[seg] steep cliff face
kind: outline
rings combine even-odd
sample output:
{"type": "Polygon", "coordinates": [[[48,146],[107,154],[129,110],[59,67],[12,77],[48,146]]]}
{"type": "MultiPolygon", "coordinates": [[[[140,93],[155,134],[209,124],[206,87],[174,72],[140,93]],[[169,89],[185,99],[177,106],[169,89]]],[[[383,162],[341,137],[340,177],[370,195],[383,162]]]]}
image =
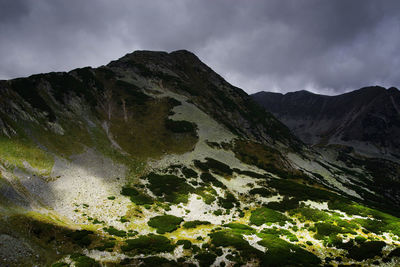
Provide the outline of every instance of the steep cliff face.
{"type": "Polygon", "coordinates": [[[284,94],[261,92],[252,96],[255,101],[262,105],[284,123],[299,137],[306,143],[315,144],[343,144],[355,147],[359,152],[371,155],[385,155],[390,158],[397,158],[400,154],[400,140],[395,137],[400,135],[400,91],[395,88],[386,89],[377,86],[363,88],[352,92],[336,96],[330,96],[318,95],[303,91],[284,94]]]}
{"type": "Polygon", "coordinates": [[[99,68],[83,68],[64,73],[49,73],[0,82],[0,265],[13,266],[51,265],[56,266],[96,266],[101,263],[106,266],[124,265],[131,266],[217,266],[221,265],[278,266],[315,266],[341,262],[370,264],[374,261],[399,263],[395,249],[399,246],[400,222],[396,213],[400,205],[399,164],[387,160],[365,158],[344,147],[308,148],[292,134],[288,128],[252,101],[246,93],[228,83],[188,51],[164,52],[136,51],[99,68]]]}

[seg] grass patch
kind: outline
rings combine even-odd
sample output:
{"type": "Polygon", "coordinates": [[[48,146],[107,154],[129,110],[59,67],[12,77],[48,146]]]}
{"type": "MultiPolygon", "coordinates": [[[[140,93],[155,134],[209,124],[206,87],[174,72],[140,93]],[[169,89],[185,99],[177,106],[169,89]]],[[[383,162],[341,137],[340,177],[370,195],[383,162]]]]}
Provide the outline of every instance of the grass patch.
{"type": "Polygon", "coordinates": [[[188,194],[195,191],[193,187],[187,183],[185,179],[178,177],[174,175],[162,175],[151,173],[146,176],[142,178],[148,179],[149,183],[147,186],[154,194],[160,198],[160,200],[170,202],[175,204],[184,203],[188,203],[188,194]]]}
{"type": "Polygon", "coordinates": [[[320,264],[321,260],[316,256],[310,252],[303,249],[296,245],[292,244],[273,235],[265,234],[259,236],[263,239],[257,243],[267,248],[266,254],[262,257],[263,266],[316,266],[320,264]]]}
{"type": "Polygon", "coordinates": [[[154,254],[164,252],[172,252],[175,247],[168,238],[159,235],[149,234],[150,235],[140,236],[135,239],[130,239],[125,241],[127,245],[121,246],[122,252],[134,251],[137,253],[150,254],[154,254]]]}
{"type": "Polygon", "coordinates": [[[130,200],[134,203],[138,205],[150,205],[154,203],[153,199],[151,197],[144,193],[138,191],[137,189],[130,187],[124,186],[126,187],[123,187],[120,193],[122,195],[130,197],[130,200]]]}
{"type": "Polygon", "coordinates": [[[70,255],[70,257],[74,262],[76,267],[100,267],[100,265],[93,259],[85,255],[78,253],[74,253],[70,255]]]}
{"type": "Polygon", "coordinates": [[[350,249],[348,253],[348,257],[354,259],[358,261],[360,261],[378,256],[382,256],[382,248],[387,245],[386,244],[385,242],[381,241],[370,241],[362,243],[359,246],[355,246],[350,249]]]}
{"type": "Polygon", "coordinates": [[[298,241],[297,236],[288,230],[284,229],[282,229],[274,227],[275,228],[269,228],[263,229],[261,233],[264,234],[274,235],[278,237],[283,236],[287,237],[291,242],[296,242],[298,241]]]}
{"type": "Polygon", "coordinates": [[[104,231],[111,235],[117,236],[120,237],[126,237],[127,233],[125,231],[121,230],[119,230],[115,228],[112,226],[111,226],[107,228],[103,228],[104,231]]]}
{"type": "Polygon", "coordinates": [[[183,245],[183,248],[185,249],[189,249],[193,246],[192,245],[191,241],[187,240],[178,240],[176,244],[177,245],[183,245]]]}
{"type": "Polygon", "coordinates": [[[205,162],[202,162],[198,160],[195,160],[194,163],[195,167],[196,167],[204,172],[213,171],[213,172],[222,176],[230,176],[233,174],[233,170],[227,165],[226,164],[214,159],[207,157],[205,162]]]}
{"type": "Polygon", "coordinates": [[[249,234],[247,233],[252,233],[256,232],[256,230],[249,226],[244,224],[238,223],[229,223],[222,226],[227,227],[239,233],[244,233],[249,234]]]}
{"type": "Polygon", "coordinates": [[[143,263],[139,266],[151,267],[158,266],[166,267],[170,267],[177,266],[177,265],[176,261],[166,259],[166,258],[155,256],[151,256],[142,259],[143,263]]]}
{"type": "Polygon", "coordinates": [[[298,208],[299,206],[299,200],[295,198],[289,198],[288,196],[284,196],[282,200],[278,202],[268,202],[266,205],[266,207],[283,212],[298,208]]]}
{"type": "Polygon", "coordinates": [[[258,195],[262,197],[269,197],[273,195],[273,194],[274,193],[269,190],[265,188],[254,188],[249,191],[250,196],[251,195],[258,195]]]}
{"type": "Polygon", "coordinates": [[[115,241],[110,241],[106,242],[102,245],[95,248],[96,249],[102,251],[106,251],[104,250],[111,251],[112,251],[115,245],[115,241]]]}
{"type": "Polygon", "coordinates": [[[255,225],[260,226],[265,223],[278,223],[283,222],[290,221],[290,218],[289,218],[283,214],[280,213],[271,209],[264,207],[262,207],[252,211],[250,218],[250,223],[254,224],[255,225]]]}
{"type": "Polygon", "coordinates": [[[210,266],[214,263],[217,256],[214,253],[202,252],[198,254],[193,257],[199,261],[199,263],[200,267],[206,267],[210,266]]]}
{"type": "Polygon", "coordinates": [[[179,226],[183,220],[182,218],[171,215],[163,215],[159,216],[153,217],[148,221],[148,225],[156,229],[157,229],[157,233],[162,234],[163,234],[167,232],[172,232],[176,230],[179,226]]]}
{"type": "Polygon", "coordinates": [[[189,168],[184,166],[181,170],[183,175],[187,178],[197,178],[198,176],[197,172],[192,169],[189,168]]]}
{"type": "Polygon", "coordinates": [[[290,216],[298,215],[299,219],[303,222],[307,220],[316,222],[329,220],[331,217],[328,213],[317,209],[314,209],[306,207],[301,207],[296,209],[288,211],[290,216]]]}
{"type": "Polygon", "coordinates": [[[207,172],[201,174],[200,177],[203,182],[207,184],[211,184],[217,187],[224,188],[226,188],[226,186],[215,177],[211,174],[207,172]]]}
{"type": "Polygon", "coordinates": [[[211,223],[207,221],[195,220],[193,221],[187,221],[183,224],[183,228],[189,229],[190,228],[195,228],[200,225],[210,225],[211,223]]]}
{"type": "Polygon", "coordinates": [[[50,174],[51,171],[54,164],[54,160],[52,156],[39,148],[39,147],[27,139],[19,137],[8,138],[4,136],[0,136],[0,155],[1,161],[5,161],[12,165],[20,168],[25,170],[25,167],[23,163],[24,161],[28,162],[31,166],[39,171],[39,174],[46,175],[50,174]]]}
{"type": "Polygon", "coordinates": [[[90,235],[94,234],[93,233],[92,231],[84,230],[78,230],[67,234],[67,237],[69,237],[77,244],[82,247],[86,247],[90,245],[92,242],[90,235]]]}
{"type": "Polygon", "coordinates": [[[236,206],[239,206],[240,204],[239,202],[232,193],[228,192],[227,191],[224,198],[219,197],[218,200],[218,204],[222,207],[226,209],[231,209],[236,206]]]}

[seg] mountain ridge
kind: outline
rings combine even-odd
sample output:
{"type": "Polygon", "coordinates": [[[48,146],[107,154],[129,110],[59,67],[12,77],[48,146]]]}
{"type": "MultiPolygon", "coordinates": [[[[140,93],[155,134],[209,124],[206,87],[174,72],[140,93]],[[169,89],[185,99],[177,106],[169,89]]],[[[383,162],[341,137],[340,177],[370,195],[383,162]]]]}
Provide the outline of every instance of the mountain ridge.
{"type": "Polygon", "coordinates": [[[311,144],[328,143],[350,145],[353,141],[353,146],[361,152],[374,155],[385,154],[389,157],[393,154],[398,156],[400,147],[395,137],[399,132],[399,112],[400,94],[399,90],[393,87],[387,89],[377,86],[367,87],[336,96],[326,96],[309,93],[305,94],[301,91],[279,95],[267,93],[258,93],[253,95],[253,99],[275,115],[290,128],[304,141],[311,144]],[[323,125],[319,130],[318,124],[323,125]]]}

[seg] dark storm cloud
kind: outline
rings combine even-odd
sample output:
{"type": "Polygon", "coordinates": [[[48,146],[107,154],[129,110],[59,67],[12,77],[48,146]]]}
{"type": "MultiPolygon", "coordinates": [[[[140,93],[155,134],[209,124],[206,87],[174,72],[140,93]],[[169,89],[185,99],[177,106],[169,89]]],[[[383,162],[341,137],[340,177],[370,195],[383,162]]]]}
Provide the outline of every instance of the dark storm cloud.
{"type": "Polygon", "coordinates": [[[347,1],[299,0],[242,1],[158,0],[154,1],[100,0],[0,0],[0,78],[10,78],[40,72],[63,70],[90,65],[102,65],[136,49],[163,50],[170,51],[180,49],[191,50],[230,82],[250,92],[262,90],[284,92],[304,89],[326,93],[336,93],[369,85],[400,86],[400,76],[398,72],[400,65],[400,21],[398,13],[400,1],[353,0],[347,1]]]}

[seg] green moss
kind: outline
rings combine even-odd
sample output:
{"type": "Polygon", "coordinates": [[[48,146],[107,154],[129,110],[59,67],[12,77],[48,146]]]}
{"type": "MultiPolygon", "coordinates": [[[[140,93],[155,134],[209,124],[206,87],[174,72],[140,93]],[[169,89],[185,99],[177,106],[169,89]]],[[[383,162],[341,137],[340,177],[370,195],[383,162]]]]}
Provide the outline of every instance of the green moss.
{"type": "Polygon", "coordinates": [[[227,223],[229,224],[225,224],[222,226],[229,228],[234,232],[240,234],[245,234],[247,235],[256,233],[256,230],[249,226],[243,224],[237,223],[227,223]]]}
{"type": "Polygon", "coordinates": [[[55,263],[50,266],[53,267],[67,267],[70,265],[64,262],[57,262],[59,263],[55,263]]]}
{"type": "Polygon", "coordinates": [[[143,178],[148,179],[149,182],[148,188],[157,196],[162,200],[176,204],[183,203],[188,203],[188,194],[194,192],[195,190],[192,186],[186,183],[185,179],[178,177],[174,175],[160,175],[153,173],[151,173],[143,178]]]}
{"type": "Polygon", "coordinates": [[[217,216],[221,216],[223,214],[223,210],[221,209],[217,209],[219,210],[216,210],[212,213],[217,216]]]}
{"type": "Polygon", "coordinates": [[[306,207],[301,207],[290,211],[289,214],[292,216],[297,214],[302,221],[307,220],[316,222],[321,221],[325,221],[329,220],[331,216],[327,213],[323,211],[306,207]]]}
{"type": "Polygon", "coordinates": [[[347,228],[343,227],[333,224],[333,222],[319,222],[321,223],[316,223],[315,226],[316,231],[315,238],[321,240],[329,236],[337,236],[337,234],[348,234],[346,233],[356,234],[356,232],[354,232],[353,228],[347,228]]]}
{"type": "Polygon", "coordinates": [[[120,237],[126,237],[127,233],[125,231],[121,230],[119,230],[115,228],[112,226],[111,226],[107,228],[103,228],[104,231],[111,235],[117,236],[120,237]]]}
{"type": "Polygon", "coordinates": [[[124,216],[123,216],[120,218],[120,222],[125,223],[125,222],[129,222],[129,220],[124,216]]]}
{"type": "Polygon", "coordinates": [[[274,193],[269,190],[265,188],[254,188],[249,191],[249,194],[254,195],[259,195],[263,197],[269,197],[273,195],[273,194],[274,193]]]}
{"type": "Polygon", "coordinates": [[[105,222],[103,221],[101,221],[96,218],[93,220],[93,224],[101,224],[105,222]]]}
{"type": "Polygon", "coordinates": [[[197,189],[196,190],[196,194],[200,195],[205,203],[208,205],[212,204],[216,199],[216,197],[214,195],[214,190],[209,190],[205,188],[199,188],[197,189]]]}
{"type": "Polygon", "coordinates": [[[267,248],[266,254],[262,257],[263,266],[316,266],[320,264],[321,260],[316,256],[310,252],[303,249],[298,246],[285,241],[273,235],[265,234],[261,236],[262,240],[257,243],[267,248]]]}
{"type": "Polygon", "coordinates": [[[274,227],[275,228],[267,228],[262,230],[261,233],[264,234],[274,235],[278,237],[284,236],[288,238],[289,240],[293,242],[297,242],[298,240],[295,234],[294,234],[288,230],[274,227]]]}
{"type": "Polygon", "coordinates": [[[84,230],[78,230],[67,234],[67,237],[69,237],[77,244],[82,247],[84,247],[89,246],[92,242],[90,235],[94,234],[93,233],[92,231],[84,230]]]}
{"type": "Polygon", "coordinates": [[[207,225],[211,224],[211,223],[207,221],[195,220],[193,221],[187,221],[183,224],[183,228],[195,228],[200,225],[207,225]]]}
{"type": "Polygon", "coordinates": [[[209,253],[203,252],[198,254],[193,257],[199,261],[199,263],[200,267],[206,267],[210,266],[214,263],[217,256],[213,253],[209,253]]]}
{"type": "Polygon", "coordinates": [[[139,238],[126,240],[126,245],[121,247],[122,251],[126,252],[130,251],[134,251],[137,253],[149,254],[165,252],[169,252],[173,251],[175,247],[168,238],[158,235],[151,234],[144,236],[137,237],[139,238]]]}
{"type": "Polygon", "coordinates": [[[327,206],[331,209],[337,209],[352,215],[358,215],[368,217],[373,217],[373,219],[355,219],[352,221],[359,223],[363,227],[369,231],[379,234],[385,232],[391,232],[396,235],[400,236],[400,219],[391,215],[385,213],[374,209],[369,208],[354,202],[342,200],[337,200],[335,201],[329,201],[327,206]]]}
{"type": "Polygon", "coordinates": [[[153,204],[154,202],[152,198],[146,194],[138,191],[137,189],[130,187],[125,186],[125,187],[122,188],[121,193],[122,195],[129,196],[131,201],[136,204],[139,205],[153,204]]]}
{"type": "Polygon", "coordinates": [[[242,170],[235,168],[234,167],[233,171],[239,174],[244,175],[255,178],[262,179],[268,177],[268,176],[264,174],[260,174],[255,172],[244,170],[242,170]]]}
{"type": "Polygon", "coordinates": [[[388,258],[396,257],[400,257],[400,247],[398,247],[396,248],[389,253],[388,258]]]}
{"type": "Polygon", "coordinates": [[[266,205],[266,207],[283,212],[295,209],[299,206],[299,200],[295,198],[289,198],[288,196],[284,196],[282,200],[278,202],[268,202],[266,205]]]}
{"type": "Polygon", "coordinates": [[[109,241],[107,242],[106,242],[102,245],[95,248],[96,249],[101,251],[110,250],[112,251],[113,247],[114,249],[115,243],[114,241],[109,241]]]}
{"type": "Polygon", "coordinates": [[[197,172],[196,172],[192,169],[186,167],[182,167],[181,172],[182,170],[183,175],[187,178],[197,178],[198,176],[197,172]]]}
{"type": "Polygon", "coordinates": [[[265,207],[262,207],[252,211],[250,218],[250,223],[254,224],[258,226],[261,226],[262,224],[270,222],[271,223],[275,223],[284,222],[290,220],[288,217],[278,212],[265,207]]]}
{"type": "Polygon", "coordinates": [[[223,198],[219,197],[218,200],[219,205],[226,209],[231,209],[236,206],[239,206],[240,204],[233,194],[229,192],[226,192],[225,197],[226,198],[223,198]]]}
{"type": "Polygon", "coordinates": [[[207,172],[210,170],[222,176],[230,176],[233,174],[233,170],[227,165],[226,164],[212,158],[207,157],[205,162],[201,162],[197,160],[194,161],[194,165],[201,170],[205,172],[207,172]]]}
{"type": "Polygon", "coordinates": [[[183,245],[183,248],[185,249],[189,249],[193,246],[192,245],[191,241],[187,240],[178,240],[176,244],[179,245],[183,245]]]}
{"type": "Polygon", "coordinates": [[[176,230],[179,226],[183,220],[184,219],[171,215],[160,215],[162,216],[157,216],[152,218],[148,221],[148,225],[152,227],[157,229],[157,233],[162,234],[166,233],[167,232],[172,232],[176,230]]]}
{"type": "Polygon", "coordinates": [[[368,240],[364,237],[360,236],[356,236],[355,239],[355,241],[359,244],[361,244],[367,241],[368,240]]]}
{"type": "Polygon", "coordinates": [[[76,253],[70,255],[70,258],[75,262],[75,266],[78,267],[99,267],[100,265],[93,259],[82,254],[76,253]]]}
{"type": "Polygon", "coordinates": [[[111,196],[107,197],[107,199],[111,200],[115,200],[115,196],[111,196]]]}
{"type": "Polygon", "coordinates": [[[349,250],[348,257],[356,260],[360,261],[377,256],[382,256],[382,248],[387,245],[386,244],[385,242],[381,241],[370,241],[362,243],[358,246],[355,246],[349,250]]]}
{"type": "Polygon", "coordinates": [[[275,188],[280,194],[288,196],[294,197],[298,200],[313,200],[317,201],[334,199],[339,197],[339,196],[329,191],[316,188],[304,185],[293,181],[281,179],[269,179],[268,186],[275,188]]]}
{"type": "Polygon", "coordinates": [[[151,256],[142,259],[143,262],[144,263],[139,266],[152,267],[158,266],[167,267],[172,267],[177,266],[177,262],[175,261],[166,259],[161,257],[155,256],[151,256]]]}
{"type": "Polygon", "coordinates": [[[252,257],[256,257],[262,255],[262,252],[256,249],[250,245],[249,244],[246,240],[244,240],[241,234],[237,232],[230,230],[223,230],[225,231],[221,231],[215,232],[210,234],[212,244],[217,247],[232,247],[239,251],[243,257],[251,258],[252,257]]]}
{"type": "Polygon", "coordinates": [[[224,188],[226,188],[226,186],[216,178],[212,175],[209,173],[202,173],[200,176],[201,180],[205,183],[211,184],[217,187],[224,188]]]}

